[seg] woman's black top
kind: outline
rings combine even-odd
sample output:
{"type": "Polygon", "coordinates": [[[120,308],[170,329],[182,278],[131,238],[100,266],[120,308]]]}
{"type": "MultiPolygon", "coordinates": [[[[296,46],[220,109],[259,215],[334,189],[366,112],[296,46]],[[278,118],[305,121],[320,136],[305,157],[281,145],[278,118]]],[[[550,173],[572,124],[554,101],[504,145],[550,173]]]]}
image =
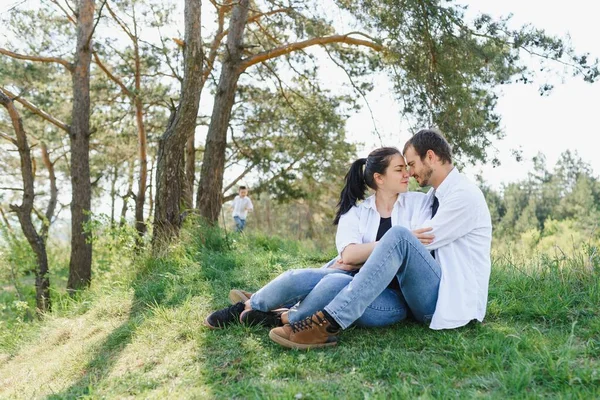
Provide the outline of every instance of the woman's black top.
{"type": "Polygon", "coordinates": [[[380,218],[380,222],[378,230],[376,237],[376,241],[379,241],[384,234],[391,228],[391,217],[387,217],[389,218],[380,218]]]}

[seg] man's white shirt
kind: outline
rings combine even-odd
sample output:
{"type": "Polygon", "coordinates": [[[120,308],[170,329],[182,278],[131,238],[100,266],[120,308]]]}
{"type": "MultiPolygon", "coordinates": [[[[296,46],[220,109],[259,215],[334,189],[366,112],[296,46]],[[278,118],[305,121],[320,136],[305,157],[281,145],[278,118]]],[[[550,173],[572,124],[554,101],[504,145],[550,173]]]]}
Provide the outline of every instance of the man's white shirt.
{"type": "Polygon", "coordinates": [[[232,204],[233,210],[233,217],[238,217],[245,220],[247,216],[248,210],[253,210],[253,204],[248,196],[242,198],[238,194],[234,199],[232,204]]]}
{"type": "Polygon", "coordinates": [[[435,250],[435,258],[440,265],[442,274],[435,313],[430,325],[430,329],[450,329],[463,326],[475,319],[482,321],[486,312],[489,281],[491,270],[491,255],[492,226],[489,210],[482,192],[474,183],[454,168],[436,190],[431,189],[427,194],[427,207],[431,207],[435,195],[439,201],[439,209],[432,219],[423,223],[420,227],[433,227],[432,234],[436,236],[430,245],[424,246],[429,250],[435,250]]]}

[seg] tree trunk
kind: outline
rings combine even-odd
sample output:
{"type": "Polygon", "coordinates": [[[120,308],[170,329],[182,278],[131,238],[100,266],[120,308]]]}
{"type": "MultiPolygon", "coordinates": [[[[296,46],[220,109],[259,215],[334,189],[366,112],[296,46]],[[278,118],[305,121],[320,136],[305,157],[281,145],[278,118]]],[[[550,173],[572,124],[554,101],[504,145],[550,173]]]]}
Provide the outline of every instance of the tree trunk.
{"type": "MultiPolygon", "coordinates": [[[[145,195],[147,187],[147,137],[143,120],[143,109],[141,100],[138,93],[138,96],[135,100],[136,112],[136,117],[138,129],[138,140],[139,154],[140,170],[138,184],[138,192],[135,199],[135,226],[139,236],[141,239],[143,237],[146,231],[146,226],[144,216],[145,195]]],[[[138,82],[139,78],[139,68],[136,74],[136,87],[139,93],[138,82]]],[[[136,64],[139,63],[139,57],[136,57],[136,64]]]]}
{"type": "MultiPolygon", "coordinates": [[[[153,185],[151,183],[149,186],[149,197],[148,195],[149,203],[149,211],[148,215],[150,216],[153,215],[154,209],[154,208],[153,185]]],[[[152,158],[150,172],[149,182],[153,182],[153,176],[155,169],[155,160],[156,160],[153,156],[152,158]]]]}
{"type": "Polygon", "coordinates": [[[93,32],[94,12],[95,5],[94,0],[80,0],[78,9],[77,44],[73,75],[73,98],[72,121],[69,132],[71,147],[71,171],[72,193],[71,213],[72,225],[71,254],[67,290],[71,292],[89,286],[91,279],[92,252],[91,235],[86,231],[85,226],[90,219],[91,199],[91,188],[89,158],[90,121],[90,89],[91,36],[93,32]]]}
{"type": "Polygon", "coordinates": [[[115,213],[116,193],[117,195],[116,187],[116,183],[118,179],[118,168],[115,164],[113,167],[113,173],[111,177],[110,195],[111,201],[111,206],[110,221],[111,227],[115,226],[115,218],[114,220],[115,213]]]}
{"type": "Polygon", "coordinates": [[[187,182],[186,189],[184,195],[184,204],[186,209],[193,209],[193,194],[195,174],[195,132],[188,139],[186,144],[185,159],[185,178],[187,182]]]}
{"type": "Polygon", "coordinates": [[[222,192],[228,127],[235,96],[238,81],[241,71],[243,33],[245,28],[249,6],[249,0],[241,0],[233,7],[226,44],[227,50],[227,57],[223,63],[207,137],[197,196],[197,206],[201,216],[211,223],[218,221],[219,214],[222,207],[222,192]]]}
{"type": "Polygon", "coordinates": [[[195,132],[202,82],[202,76],[203,56],[201,34],[201,0],[186,0],[184,13],[185,17],[184,77],[182,83],[180,104],[171,119],[165,132],[159,141],[159,146],[157,158],[155,211],[154,222],[154,233],[152,241],[154,251],[158,250],[174,237],[178,235],[182,219],[181,209],[183,204],[183,196],[186,189],[184,157],[186,142],[195,132]]]}
{"type": "Polygon", "coordinates": [[[121,213],[119,226],[123,226],[126,222],[126,216],[128,209],[128,199],[132,196],[132,192],[134,176],[134,163],[129,161],[128,176],[128,184],[126,192],[123,197],[123,201],[121,213]]]}
{"type": "Polygon", "coordinates": [[[14,105],[13,101],[9,98],[4,93],[0,92],[0,102],[7,110],[13,124],[17,138],[17,145],[21,163],[21,171],[23,182],[23,197],[21,206],[13,205],[10,206],[11,210],[17,213],[22,230],[36,256],[37,266],[35,273],[36,277],[36,306],[39,313],[51,310],[50,294],[49,292],[50,286],[48,261],[44,237],[38,234],[32,221],[31,215],[34,204],[34,175],[30,148],[27,141],[27,137],[23,127],[22,121],[14,105]]]}

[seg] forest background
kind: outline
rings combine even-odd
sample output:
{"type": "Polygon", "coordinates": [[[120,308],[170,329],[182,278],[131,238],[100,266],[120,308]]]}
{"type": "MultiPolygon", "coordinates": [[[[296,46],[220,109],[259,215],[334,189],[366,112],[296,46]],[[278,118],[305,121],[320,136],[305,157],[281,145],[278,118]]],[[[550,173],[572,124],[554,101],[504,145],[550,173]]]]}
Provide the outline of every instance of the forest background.
{"type": "MultiPolygon", "coordinates": [[[[568,37],[552,36],[539,27],[516,23],[509,17],[490,16],[452,1],[421,0],[374,2],[215,1],[68,1],[18,1],[3,9],[0,54],[0,307],[4,332],[25,332],[53,314],[85,313],[85,296],[127,279],[123,267],[136,271],[160,269],[164,259],[175,258],[192,233],[210,242],[213,223],[221,227],[216,240],[223,257],[238,246],[256,245],[266,251],[287,250],[316,262],[332,254],[335,228],[331,223],[346,169],[354,158],[379,144],[402,146],[409,135],[424,126],[439,126],[453,146],[459,167],[470,172],[486,196],[494,224],[494,263],[521,269],[539,259],[556,266],[578,260],[582,271],[596,271],[600,204],[600,182],[590,163],[566,145],[554,165],[549,167],[542,152],[532,157],[518,147],[498,149],[506,132],[498,106],[505,87],[526,86],[548,99],[564,81],[577,80],[593,86],[599,75],[597,58],[572,45],[568,37]],[[241,183],[247,184],[256,209],[248,218],[247,239],[233,234],[228,204],[241,183]],[[513,180],[491,184],[476,170],[503,163],[508,153],[512,159],[530,162],[513,180]],[[393,108],[375,105],[384,86],[393,108]],[[358,114],[362,115],[359,134],[354,125],[358,114]]],[[[9,361],[28,340],[5,334],[0,342],[9,361]]],[[[254,286],[283,267],[271,258],[253,277],[254,286]]],[[[214,261],[214,266],[195,260],[206,268],[229,268],[243,261],[214,261]]],[[[70,389],[89,390],[91,375],[70,389]]],[[[216,285],[240,283],[224,280],[216,285]]]]}

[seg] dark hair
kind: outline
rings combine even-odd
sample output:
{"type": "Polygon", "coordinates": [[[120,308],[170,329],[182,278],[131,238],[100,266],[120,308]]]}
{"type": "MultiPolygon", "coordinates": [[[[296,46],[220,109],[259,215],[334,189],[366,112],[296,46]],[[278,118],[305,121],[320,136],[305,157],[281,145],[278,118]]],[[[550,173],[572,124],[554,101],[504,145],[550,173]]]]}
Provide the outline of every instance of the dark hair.
{"type": "Polygon", "coordinates": [[[337,212],[334,221],[334,225],[338,224],[341,216],[350,210],[356,203],[356,202],[365,198],[365,193],[368,186],[376,191],[377,187],[374,178],[374,174],[378,173],[383,175],[389,164],[392,156],[397,154],[401,155],[400,151],[394,147],[383,147],[375,150],[370,153],[367,158],[361,158],[353,162],[345,177],[345,185],[341,192],[339,201],[337,205],[337,212]]]}
{"type": "Polygon", "coordinates": [[[241,187],[240,185],[238,190],[243,190],[247,189],[247,187],[242,185],[241,187]]]}
{"type": "Polygon", "coordinates": [[[424,159],[428,150],[432,150],[441,160],[444,163],[452,163],[452,150],[449,143],[439,131],[432,129],[423,129],[418,132],[409,139],[404,146],[403,152],[405,155],[407,150],[411,145],[422,161],[424,159]]]}

